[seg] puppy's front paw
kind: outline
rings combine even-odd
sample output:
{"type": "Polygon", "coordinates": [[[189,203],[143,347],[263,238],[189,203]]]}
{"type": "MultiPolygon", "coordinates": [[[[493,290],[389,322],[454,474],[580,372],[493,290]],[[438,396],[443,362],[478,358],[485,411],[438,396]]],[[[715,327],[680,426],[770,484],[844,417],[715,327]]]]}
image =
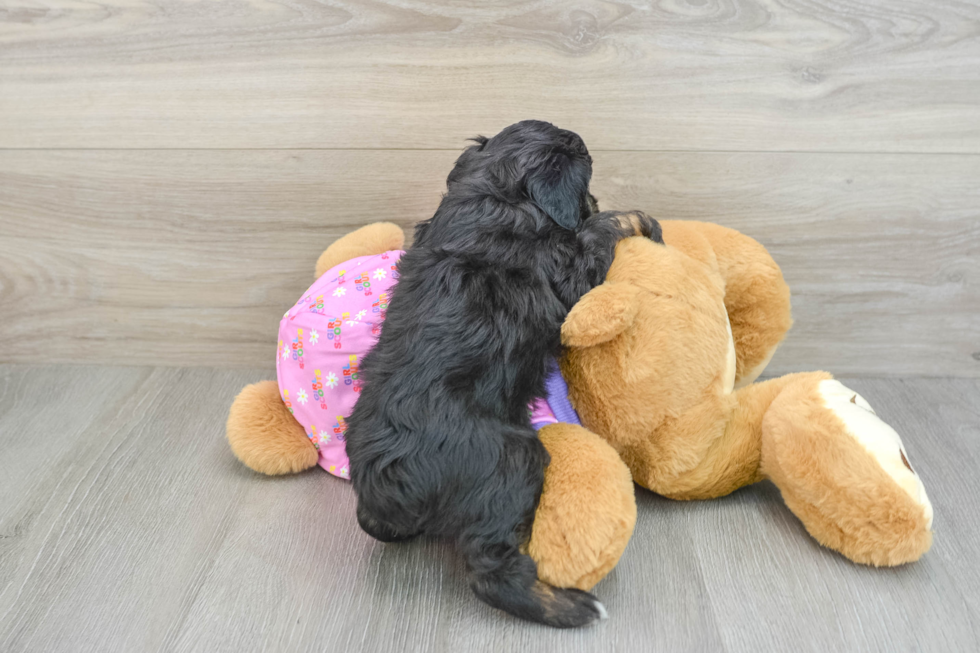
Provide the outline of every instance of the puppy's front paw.
{"type": "Polygon", "coordinates": [[[616,214],[616,218],[623,229],[630,231],[635,235],[643,236],[659,243],[663,243],[662,236],[662,231],[658,221],[641,211],[620,212],[616,214]]]}
{"type": "Polygon", "coordinates": [[[640,211],[632,211],[630,214],[636,233],[659,243],[663,243],[661,226],[657,220],[640,211]]]}

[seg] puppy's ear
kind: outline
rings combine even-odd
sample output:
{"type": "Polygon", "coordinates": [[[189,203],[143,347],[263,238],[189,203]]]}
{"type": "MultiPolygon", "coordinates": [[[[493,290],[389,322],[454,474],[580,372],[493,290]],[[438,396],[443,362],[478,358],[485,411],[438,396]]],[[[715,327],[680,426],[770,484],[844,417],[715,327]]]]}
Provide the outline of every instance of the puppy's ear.
{"type": "Polygon", "coordinates": [[[573,156],[560,152],[553,152],[548,158],[545,164],[531,172],[526,183],[528,193],[533,202],[559,225],[566,229],[573,230],[577,227],[581,218],[581,204],[586,197],[591,176],[591,164],[587,157],[573,156]]]}
{"type": "Polygon", "coordinates": [[[622,282],[608,281],[587,292],[573,307],[566,317],[561,329],[561,339],[563,344],[570,347],[585,348],[608,342],[620,334],[632,324],[638,310],[640,299],[639,291],[635,285],[622,282]]]}

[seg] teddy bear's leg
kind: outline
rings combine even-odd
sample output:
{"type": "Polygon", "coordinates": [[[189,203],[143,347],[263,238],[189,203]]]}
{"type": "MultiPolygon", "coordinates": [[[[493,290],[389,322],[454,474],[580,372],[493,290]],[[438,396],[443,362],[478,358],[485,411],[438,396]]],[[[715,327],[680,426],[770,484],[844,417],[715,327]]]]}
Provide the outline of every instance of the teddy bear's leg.
{"type": "Polygon", "coordinates": [[[725,300],[737,355],[736,388],[741,388],[755,381],[769,363],[776,349],[792,325],[790,298],[790,291],[780,269],[764,246],[753,239],[737,231],[713,224],[705,224],[701,230],[710,242],[726,285],[725,300]]]}
{"type": "Polygon", "coordinates": [[[760,471],[762,421],[766,410],[788,382],[789,376],[751,385],[731,393],[711,396],[671,419],[668,428],[658,429],[657,437],[649,439],[648,449],[632,456],[634,477],[639,483],[664,496],[680,500],[701,500],[724,496],[740,488],[765,479],[760,471]]]}
{"type": "Polygon", "coordinates": [[[527,552],[537,562],[539,579],[556,587],[573,587],[587,591],[607,575],[618,562],[632,534],[636,518],[636,507],[633,483],[629,470],[612,447],[596,435],[577,425],[561,423],[541,428],[539,435],[551,457],[527,552]]]}
{"type": "Polygon", "coordinates": [[[277,383],[273,381],[264,381],[244,387],[232,404],[226,426],[227,436],[232,449],[241,462],[255,471],[270,475],[277,475],[299,472],[317,464],[318,452],[301,425],[297,422],[282,401],[277,383]]]}
{"type": "Polygon", "coordinates": [[[341,237],[328,247],[320,256],[315,267],[315,278],[319,278],[325,272],[331,268],[343,262],[357,257],[381,254],[388,251],[399,250],[404,247],[404,233],[399,226],[388,222],[381,222],[367,225],[341,237]]]}
{"type": "Polygon", "coordinates": [[[897,433],[878,417],[862,397],[825,373],[799,374],[781,391],[766,412],[763,420],[761,471],[778,486],[787,505],[802,521],[810,534],[822,544],[841,553],[853,561],[877,566],[902,564],[916,560],[931,547],[932,508],[922,483],[909,462],[909,457],[897,433]]]}
{"type": "Polygon", "coordinates": [[[715,265],[725,282],[725,302],[736,351],[736,388],[741,388],[755,381],[767,365],[792,324],[789,289],[778,266],[764,247],[753,239],[737,231],[715,224],[690,221],[663,221],[662,226],[666,243],[703,262],[715,265]]]}

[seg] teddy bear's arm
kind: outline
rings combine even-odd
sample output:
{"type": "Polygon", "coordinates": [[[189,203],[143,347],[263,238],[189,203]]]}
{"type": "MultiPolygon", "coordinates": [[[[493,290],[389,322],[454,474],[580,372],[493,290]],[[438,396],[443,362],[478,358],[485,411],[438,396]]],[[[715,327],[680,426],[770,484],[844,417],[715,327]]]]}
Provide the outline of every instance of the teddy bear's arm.
{"type": "Polygon", "coordinates": [[[566,423],[556,423],[542,428],[538,433],[551,458],[545,476],[545,483],[535,516],[527,553],[537,562],[539,578],[557,587],[572,587],[588,591],[615,567],[632,534],[636,519],[636,506],[633,482],[629,470],[612,447],[597,435],[580,426],[566,423]]]}

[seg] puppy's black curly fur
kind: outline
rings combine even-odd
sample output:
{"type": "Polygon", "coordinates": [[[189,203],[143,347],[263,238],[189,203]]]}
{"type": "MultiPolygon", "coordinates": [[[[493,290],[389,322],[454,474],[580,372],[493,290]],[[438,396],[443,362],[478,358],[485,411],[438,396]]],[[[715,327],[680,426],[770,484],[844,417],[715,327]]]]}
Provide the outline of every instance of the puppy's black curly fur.
{"type": "Polygon", "coordinates": [[[526,121],[508,127],[491,139],[481,137],[459,157],[447,181],[447,192],[433,218],[417,226],[414,244],[399,261],[400,278],[392,293],[379,341],[362,362],[363,387],[346,432],[353,485],[358,496],[357,518],[365,532],[382,541],[402,540],[421,533],[458,537],[472,575],[472,588],[480,599],[513,615],[559,627],[581,626],[599,618],[604,611],[594,596],[578,590],[553,588],[537,580],[535,563],[519,549],[529,536],[549,457],[529,423],[528,402],[542,394],[547,361],[560,353],[560,329],[567,312],[583,294],[603,281],[618,241],[637,232],[660,241],[659,223],[643,214],[596,213],[595,199],[590,195],[591,158],[580,136],[544,122],[526,121]]]}

